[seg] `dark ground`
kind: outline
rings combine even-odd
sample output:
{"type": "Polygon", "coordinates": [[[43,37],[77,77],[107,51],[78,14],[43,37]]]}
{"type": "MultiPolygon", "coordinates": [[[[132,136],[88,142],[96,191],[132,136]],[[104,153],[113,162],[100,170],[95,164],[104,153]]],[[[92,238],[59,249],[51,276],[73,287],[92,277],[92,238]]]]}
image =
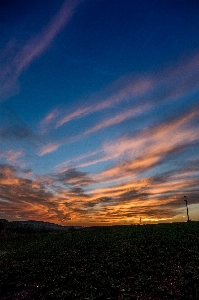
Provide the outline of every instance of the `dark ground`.
{"type": "Polygon", "coordinates": [[[169,299],[180,300],[199,300],[199,222],[189,222],[187,223],[180,223],[138,226],[120,226],[87,228],[66,233],[46,233],[30,234],[12,233],[1,231],[0,236],[0,299],[2,300],[71,299],[93,300],[106,299],[129,299],[144,300],[148,299],[159,300],[169,299]]]}

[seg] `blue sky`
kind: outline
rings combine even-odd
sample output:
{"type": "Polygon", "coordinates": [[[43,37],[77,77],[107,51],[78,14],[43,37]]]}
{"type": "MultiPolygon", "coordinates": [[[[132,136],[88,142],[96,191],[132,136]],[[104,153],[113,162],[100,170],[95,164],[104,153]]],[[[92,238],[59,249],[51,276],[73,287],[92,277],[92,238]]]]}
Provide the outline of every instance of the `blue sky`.
{"type": "Polygon", "coordinates": [[[156,1],[82,0],[37,1],[31,2],[23,0],[10,1],[2,0],[0,4],[0,185],[0,218],[11,220],[24,220],[31,219],[49,221],[61,224],[103,225],[139,223],[140,217],[146,223],[186,221],[185,194],[188,200],[191,220],[198,220],[199,164],[199,37],[199,6],[197,1],[156,1]]]}

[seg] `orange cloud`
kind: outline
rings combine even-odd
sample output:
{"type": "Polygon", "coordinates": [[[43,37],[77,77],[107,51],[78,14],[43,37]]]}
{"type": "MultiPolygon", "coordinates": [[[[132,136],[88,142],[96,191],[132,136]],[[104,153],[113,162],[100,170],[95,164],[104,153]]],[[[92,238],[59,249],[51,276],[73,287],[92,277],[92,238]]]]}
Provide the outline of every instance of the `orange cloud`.
{"type": "MultiPolygon", "coordinates": [[[[190,173],[190,178],[185,182],[183,176],[183,172],[178,176],[177,172],[168,174],[166,180],[163,176],[160,178],[145,178],[127,182],[122,184],[99,189],[93,189],[89,193],[76,186],[77,181],[81,183],[86,180],[88,185],[89,183],[86,173],[79,172],[75,170],[54,178],[39,178],[32,180],[21,178],[17,175],[17,169],[10,166],[1,165],[0,168],[0,204],[0,213],[5,213],[12,218],[32,219],[49,221],[61,224],[72,224],[95,225],[134,223],[138,223],[141,216],[144,222],[151,222],[170,221],[178,217],[179,209],[182,209],[182,203],[181,198],[187,188],[191,193],[191,188],[197,187],[197,180],[191,177],[194,173],[190,173]],[[65,179],[71,187],[60,186],[60,182],[65,182],[65,179]]],[[[193,202],[194,197],[193,193],[191,198],[193,202]]]]}
{"type": "MultiPolygon", "coordinates": [[[[70,167],[56,174],[31,180],[23,177],[19,177],[17,168],[6,165],[1,165],[0,172],[0,200],[0,212],[9,211],[12,216],[20,216],[26,218],[42,219],[63,224],[82,224],[87,225],[96,224],[112,224],[137,223],[140,217],[145,222],[155,222],[181,220],[179,212],[182,208],[182,195],[190,196],[192,206],[196,201],[196,190],[198,186],[198,171],[194,163],[195,159],[189,161],[193,165],[185,164],[180,169],[177,164],[174,169],[161,174],[161,172],[153,174],[153,168],[164,163],[169,161],[173,154],[182,152],[199,139],[199,132],[196,121],[199,113],[197,107],[175,119],[170,119],[159,125],[150,127],[131,136],[122,137],[114,142],[104,144],[103,148],[93,153],[94,158],[84,163],[94,163],[95,155],[104,155],[103,160],[117,157],[122,159],[110,167],[97,174],[89,174],[70,167]],[[147,175],[146,171],[150,171],[152,175],[147,175]]],[[[57,145],[49,144],[39,154],[48,153],[57,145]]],[[[74,159],[75,163],[90,157],[84,153],[81,157],[74,159]]]]}
{"type": "Polygon", "coordinates": [[[177,119],[170,120],[156,127],[150,128],[141,132],[135,136],[129,138],[125,136],[114,142],[104,144],[105,157],[114,157],[112,158],[123,156],[125,153],[127,157],[126,162],[122,162],[111,168],[94,176],[95,180],[104,181],[110,180],[116,178],[121,178],[129,175],[130,174],[136,174],[147,170],[163,160],[162,159],[174,151],[175,152],[180,150],[199,139],[199,130],[194,126],[189,125],[189,122],[198,117],[199,111],[196,109],[177,119]]]}

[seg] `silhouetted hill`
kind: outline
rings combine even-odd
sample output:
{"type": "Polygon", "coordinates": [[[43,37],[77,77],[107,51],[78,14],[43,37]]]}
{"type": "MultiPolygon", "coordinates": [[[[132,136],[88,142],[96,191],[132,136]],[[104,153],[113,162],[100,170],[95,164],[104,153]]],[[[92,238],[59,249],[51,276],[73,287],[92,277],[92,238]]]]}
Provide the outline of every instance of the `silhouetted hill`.
{"type": "Polygon", "coordinates": [[[48,222],[31,220],[25,221],[13,221],[9,222],[8,220],[4,219],[0,219],[0,231],[4,229],[9,231],[16,232],[21,232],[30,233],[34,232],[59,231],[69,231],[75,229],[79,229],[83,227],[81,226],[64,226],[48,222]]]}

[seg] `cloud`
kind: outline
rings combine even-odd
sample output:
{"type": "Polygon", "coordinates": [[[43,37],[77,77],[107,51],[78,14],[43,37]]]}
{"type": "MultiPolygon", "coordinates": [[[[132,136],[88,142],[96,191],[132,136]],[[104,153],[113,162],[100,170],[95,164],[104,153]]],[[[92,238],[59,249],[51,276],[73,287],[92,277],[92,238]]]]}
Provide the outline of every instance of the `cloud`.
{"type": "Polygon", "coordinates": [[[81,222],[85,225],[98,224],[123,224],[125,219],[129,223],[138,222],[141,216],[144,222],[167,220],[168,221],[177,218],[179,210],[183,209],[182,197],[186,194],[189,199],[190,206],[197,204],[198,182],[197,177],[193,176],[198,171],[191,168],[179,171],[178,169],[160,175],[158,181],[158,175],[144,178],[139,178],[121,184],[95,189],[85,192],[84,187],[89,188],[93,183],[92,176],[84,172],[77,171],[76,169],[70,169],[62,174],[58,174],[35,178],[30,180],[24,177],[29,170],[22,170],[11,165],[0,164],[0,215],[6,214],[10,219],[32,219],[49,221],[63,224],[63,219],[66,224],[77,224],[81,222]],[[191,172],[187,177],[187,171],[191,172]]]}
{"type": "Polygon", "coordinates": [[[169,66],[160,72],[149,73],[144,75],[136,76],[129,75],[127,76],[123,76],[117,80],[105,89],[93,95],[88,99],[84,100],[84,102],[93,104],[87,104],[63,116],[63,109],[59,110],[56,110],[56,116],[51,119],[52,114],[54,114],[54,109],[41,121],[41,125],[46,119],[50,119],[48,125],[55,129],[71,121],[82,118],[97,112],[101,111],[119,104],[130,103],[134,105],[139,105],[141,100],[143,105],[148,103],[152,107],[161,103],[178,100],[199,87],[199,56],[197,53],[191,55],[185,59],[184,57],[175,64],[169,66]]]}
{"type": "Polygon", "coordinates": [[[148,109],[149,109],[150,105],[141,105],[133,109],[128,109],[128,110],[117,115],[107,120],[103,121],[100,122],[93,127],[87,130],[84,134],[84,135],[88,135],[95,132],[108,127],[118,124],[128,119],[141,114],[148,109]]]}
{"type": "MultiPolygon", "coordinates": [[[[80,156],[57,165],[56,168],[64,171],[64,167],[72,166],[74,164],[79,168],[88,167],[88,166],[115,160],[115,159],[123,161],[116,166],[112,167],[96,176],[96,180],[108,180],[108,176],[115,178],[119,178],[123,176],[127,176],[127,173],[132,174],[132,173],[143,172],[153,167],[157,164],[161,164],[168,158],[177,153],[182,153],[196,144],[199,138],[197,129],[198,125],[197,118],[199,114],[198,111],[198,106],[195,107],[176,116],[159,122],[155,125],[151,125],[130,135],[122,135],[120,138],[106,142],[96,151],[90,154],[80,156]],[[125,173],[125,169],[129,171],[125,173]]],[[[111,123],[112,119],[104,123],[98,124],[99,128],[105,126],[111,123]]],[[[113,122],[117,121],[117,117],[113,118],[113,122]]]]}
{"type": "Polygon", "coordinates": [[[43,146],[42,147],[38,153],[39,156],[42,156],[48,153],[54,152],[55,151],[59,148],[60,144],[58,143],[49,143],[43,146]]]}
{"type": "Polygon", "coordinates": [[[0,105],[0,146],[1,144],[0,157],[5,161],[15,163],[20,163],[21,166],[26,164],[31,161],[28,160],[35,155],[35,151],[39,145],[43,142],[38,135],[34,133],[26,123],[17,115],[13,109],[6,107],[5,103],[0,105]]]}
{"type": "MultiPolygon", "coordinates": [[[[6,59],[7,63],[1,66],[0,77],[0,101],[2,101],[16,92],[19,88],[18,80],[22,72],[29,67],[30,64],[46,50],[57,35],[67,24],[70,20],[74,13],[79,3],[83,1],[77,0],[71,1],[69,0],[64,2],[62,6],[56,15],[52,19],[46,27],[39,33],[35,36],[30,38],[23,47],[14,54],[10,60],[6,59]]],[[[9,42],[0,53],[1,55],[5,57],[5,49],[7,49],[7,54],[9,58],[11,49],[11,42],[9,42]]]]}
{"type": "Polygon", "coordinates": [[[89,158],[96,155],[96,154],[100,154],[98,153],[102,151],[100,151],[96,150],[98,151],[89,152],[85,154],[83,154],[77,157],[73,158],[71,157],[70,159],[63,162],[55,166],[55,170],[61,170],[61,172],[64,171],[63,168],[67,168],[64,170],[67,170],[69,166],[75,163],[84,159],[89,158]]]}
{"type": "Polygon", "coordinates": [[[40,126],[39,126],[43,134],[44,133],[45,133],[50,123],[54,120],[55,120],[58,115],[58,109],[56,109],[52,110],[40,123],[40,126]]]}
{"type": "Polygon", "coordinates": [[[16,219],[18,215],[23,219],[29,218],[39,220],[41,219],[46,220],[56,221],[61,219],[66,216],[67,213],[64,212],[61,204],[56,202],[56,198],[54,194],[48,191],[47,187],[41,182],[36,181],[20,177],[18,174],[20,170],[10,165],[0,165],[0,212],[5,213],[12,218],[16,219]]]}
{"type": "Polygon", "coordinates": [[[5,140],[6,142],[10,140],[24,140],[28,138],[32,138],[33,134],[29,128],[17,115],[12,109],[2,105],[0,107],[0,137],[2,141],[5,140]]]}
{"type": "MultiPolygon", "coordinates": [[[[149,119],[158,120],[162,123],[161,117],[156,115],[155,109],[160,109],[163,104],[168,106],[165,110],[176,101],[176,110],[182,105],[185,97],[190,97],[190,93],[195,93],[199,86],[199,70],[197,66],[199,65],[199,58],[198,54],[194,54],[180,61],[175,64],[170,66],[159,72],[151,74],[149,73],[144,76],[124,76],[113,83],[105,89],[93,95],[89,99],[85,99],[85,105],[78,108],[63,116],[65,109],[53,109],[41,122],[40,126],[44,126],[43,133],[49,130],[56,129],[69,122],[86,117],[90,117],[94,113],[104,111],[113,107],[118,110],[123,110],[123,112],[103,119],[103,121],[97,123],[77,135],[73,135],[67,138],[62,138],[57,142],[59,148],[63,144],[77,142],[87,136],[100,130],[109,128],[122,122],[138,116],[143,117],[142,121],[146,123],[146,116],[144,121],[145,114],[149,114],[149,119]],[[116,106],[118,104],[122,105],[122,107],[116,106]]],[[[108,160],[104,155],[104,159],[101,157],[89,162],[88,165],[108,160]]],[[[187,106],[195,105],[197,101],[195,97],[191,97],[190,102],[187,106]]],[[[181,111],[172,110],[171,114],[180,115],[181,111]]],[[[83,129],[86,123],[84,119],[82,129],[83,129]]],[[[86,163],[83,163],[78,166],[86,166],[86,163]]],[[[56,146],[54,149],[57,150],[56,146]]]]}
{"type": "Polygon", "coordinates": [[[4,152],[0,152],[0,158],[5,158],[8,162],[13,163],[17,162],[18,158],[23,155],[23,152],[22,151],[18,151],[11,150],[4,152]]]}
{"type": "Polygon", "coordinates": [[[72,219],[76,220],[87,213],[85,208],[82,203],[90,197],[84,193],[83,187],[89,185],[91,181],[86,173],[80,172],[74,169],[54,177],[50,176],[41,177],[37,177],[34,179],[27,179],[26,176],[30,170],[22,170],[18,167],[6,164],[0,164],[0,216],[2,216],[6,213],[7,218],[12,220],[17,218],[20,219],[30,219],[50,221],[58,223],[67,222],[72,219]],[[61,183],[65,186],[60,186],[61,183]]]}
{"type": "Polygon", "coordinates": [[[112,162],[99,173],[91,174],[79,171],[75,168],[69,168],[70,161],[68,161],[58,167],[66,167],[65,171],[59,171],[55,181],[66,184],[67,192],[61,187],[59,191],[62,197],[67,197],[66,205],[70,210],[72,217],[87,224],[114,224],[122,223],[126,220],[131,223],[139,221],[140,216],[147,222],[168,221],[181,220],[179,216],[179,212],[182,208],[182,198],[184,194],[193,198],[189,205],[195,205],[197,202],[198,184],[197,155],[190,157],[189,152],[191,148],[193,153],[197,153],[199,145],[199,137],[198,118],[199,114],[198,105],[188,110],[185,109],[166,119],[160,121],[155,124],[150,124],[142,130],[138,130],[105,143],[98,151],[94,151],[91,158],[86,154],[74,158],[71,164],[78,162],[78,168],[105,161],[112,160],[112,162]],[[117,161],[113,160],[117,157],[117,161]],[[163,174],[162,170],[166,170],[163,174]]]}
{"type": "MultiPolygon", "coordinates": [[[[186,172],[181,171],[180,178],[178,178],[179,170],[174,170],[168,174],[166,180],[162,180],[158,181],[151,177],[129,181],[122,184],[94,190],[94,188],[90,194],[90,198],[85,206],[95,218],[98,223],[105,221],[112,223],[124,222],[124,220],[131,222],[138,222],[140,216],[146,221],[151,221],[155,222],[163,220],[167,221],[172,220],[176,220],[179,210],[183,209],[182,196],[183,198],[184,192],[191,200],[190,205],[193,205],[197,203],[197,196],[198,190],[194,189],[198,186],[197,179],[192,176],[186,182],[183,177],[185,175],[187,180],[186,172]]],[[[159,178],[157,174],[155,178],[159,178]]]]}
{"type": "Polygon", "coordinates": [[[142,77],[136,79],[131,76],[125,76],[125,78],[123,77],[118,80],[104,90],[97,94],[92,96],[90,99],[87,99],[87,103],[89,102],[93,103],[79,108],[72,112],[63,116],[63,108],[59,113],[57,116],[56,114],[57,120],[51,118],[52,113],[53,115],[54,109],[41,121],[41,126],[45,121],[46,119],[52,121],[54,128],[57,128],[73,120],[81,118],[94,113],[100,111],[117,104],[128,101],[132,97],[137,97],[141,96],[147,92],[152,88],[153,83],[151,79],[142,77]],[[111,94],[108,97],[107,94],[111,94]],[[104,95],[106,92],[106,96],[104,95]]]}
{"type": "Polygon", "coordinates": [[[0,129],[0,136],[2,139],[9,140],[14,140],[12,139],[18,140],[22,140],[27,138],[31,136],[31,132],[30,131],[27,127],[25,128],[19,124],[15,124],[17,125],[13,125],[3,128],[0,129]]]}
{"type": "Polygon", "coordinates": [[[73,168],[68,169],[68,170],[58,174],[56,177],[56,180],[62,183],[67,185],[71,185],[75,187],[80,187],[87,186],[93,183],[94,181],[90,178],[86,172],[82,172],[77,170],[74,168],[73,168]]]}
{"type": "MultiPolygon", "coordinates": [[[[107,119],[101,121],[89,129],[80,134],[64,139],[63,139],[55,144],[54,143],[50,143],[46,145],[40,150],[39,155],[44,155],[44,154],[52,152],[56,150],[61,146],[67,143],[72,142],[76,142],[82,139],[82,138],[98,131],[114,125],[120,124],[122,122],[134,117],[137,117],[151,108],[151,104],[146,104],[142,105],[139,105],[132,109],[122,109],[125,111],[107,119]]],[[[53,115],[53,111],[43,120],[47,120],[46,119],[50,121],[52,119],[51,116],[53,115]]]]}
{"type": "Polygon", "coordinates": [[[95,176],[94,175],[95,180],[104,181],[127,176],[131,174],[139,174],[148,170],[157,165],[159,165],[172,155],[182,152],[196,143],[199,139],[199,131],[198,126],[193,125],[190,123],[198,118],[199,112],[196,108],[191,111],[184,114],[175,119],[168,120],[157,126],[152,126],[152,127],[142,131],[136,135],[131,137],[122,137],[114,142],[104,144],[105,157],[122,157],[125,155],[129,158],[116,164],[115,166],[108,169],[95,176]]]}
{"type": "MultiPolygon", "coordinates": [[[[59,142],[55,143],[47,143],[49,144],[43,146],[40,151],[39,154],[41,156],[54,151],[56,150],[67,142],[76,142],[84,137],[89,135],[98,131],[114,125],[120,124],[122,122],[134,117],[136,117],[140,115],[151,107],[151,106],[147,104],[145,105],[140,105],[133,109],[127,109],[123,112],[118,114],[113,117],[111,117],[107,120],[101,121],[89,129],[85,131],[81,134],[78,134],[69,138],[67,138],[59,142]]],[[[51,120],[51,116],[54,114],[50,114],[44,119],[51,120]]],[[[64,164],[65,163],[61,164],[64,165],[64,164]]]]}
{"type": "Polygon", "coordinates": [[[5,164],[1,164],[0,167],[0,179],[3,180],[11,178],[13,178],[16,173],[16,167],[7,165],[5,164]]]}

